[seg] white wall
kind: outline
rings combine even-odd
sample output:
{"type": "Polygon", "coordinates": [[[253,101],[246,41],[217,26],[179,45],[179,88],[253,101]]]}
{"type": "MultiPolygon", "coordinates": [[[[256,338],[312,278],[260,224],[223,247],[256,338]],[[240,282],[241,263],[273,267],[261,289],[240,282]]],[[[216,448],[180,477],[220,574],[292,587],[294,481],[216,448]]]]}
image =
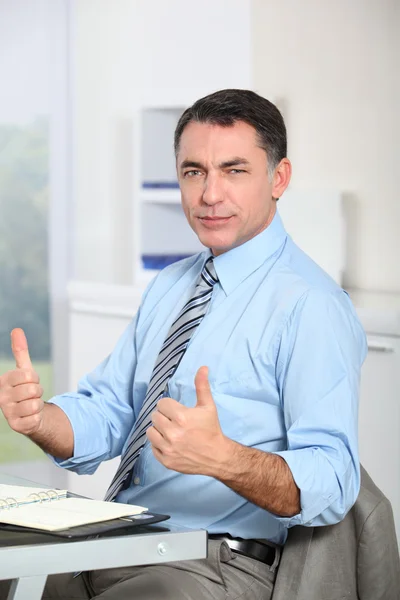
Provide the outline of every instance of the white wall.
{"type": "Polygon", "coordinates": [[[293,184],[297,189],[332,188],[345,192],[345,208],[348,226],[347,265],[345,275],[346,285],[374,290],[400,291],[399,235],[400,231],[400,205],[397,175],[400,171],[400,3],[396,0],[337,0],[333,2],[317,0],[252,0],[252,26],[254,62],[254,89],[264,96],[281,99],[288,128],[290,157],[294,168],[293,184]]]}
{"type": "Polygon", "coordinates": [[[335,2],[316,0],[254,0],[250,3],[237,0],[205,0],[200,4],[183,0],[118,0],[75,0],[73,48],[75,55],[74,67],[75,233],[75,278],[83,280],[130,284],[133,269],[131,240],[132,222],[132,155],[131,132],[133,110],[138,104],[163,99],[178,103],[185,99],[189,102],[215,89],[229,86],[252,87],[264,95],[280,102],[284,110],[289,132],[289,154],[294,166],[293,188],[341,190],[344,194],[348,229],[346,285],[375,290],[400,291],[400,271],[398,233],[400,226],[400,205],[395,177],[400,167],[400,125],[398,111],[400,103],[399,61],[400,51],[400,3],[395,0],[339,0],[335,2]],[[252,21],[252,58],[250,34],[250,13],[252,21]]]}
{"type": "Polygon", "coordinates": [[[400,3],[395,0],[339,0],[335,3],[316,0],[253,0],[251,4],[237,0],[204,0],[199,11],[197,3],[180,0],[118,0],[87,0],[74,2],[74,63],[75,237],[75,275],[77,279],[115,283],[130,283],[133,270],[131,244],[132,159],[131,130],[133,110],[138,104],[163,98],[172,101],[193,100],[201,94],[226,86],[252,87],[264,95],[281,102],[289,130],[289,154],[294,166],[293,186],[298,189],[335,189],[344,192],[348,231],[346,285],[375,290],[400,291],[400,263],[397,258],[400,223],[400,205],[395,177],[400,168],[400,93],[399,68],[400,44],[400,3]],[[250,53],[250,11],[252,20],[252,59],[250,53]]]}
{"type": "Polygon", "coordinates": [[[74,55],[73,81],[74,125],[74,147],[75,279],[122,284],[132,283],[132,146],[131,139],[132,115],[139,104],[158,103],[185,105],[210,92],[223,87],[251,87],[250,0],[202,0],[201,4],[187,0],[74,0],[72,48],[74,55]]]}

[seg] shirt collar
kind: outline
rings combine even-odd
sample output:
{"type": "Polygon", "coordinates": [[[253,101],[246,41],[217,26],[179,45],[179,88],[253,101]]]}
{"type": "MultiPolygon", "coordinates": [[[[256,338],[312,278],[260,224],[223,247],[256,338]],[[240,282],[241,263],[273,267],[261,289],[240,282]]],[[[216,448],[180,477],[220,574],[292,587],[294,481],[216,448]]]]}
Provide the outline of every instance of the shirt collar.
{"type": "MultiPolygon", "coordinates": [[[[224,292],[228,295],[241,283],[271,257],[281,246],[286,239],[287,234],[277,210],[273,219],[269,226],[259,234],[245,243],[214,258],[214,263],[215,269],[224,292]]],[[[207,258],[212,255],[210,249],[207,253],[207,258]]]]}

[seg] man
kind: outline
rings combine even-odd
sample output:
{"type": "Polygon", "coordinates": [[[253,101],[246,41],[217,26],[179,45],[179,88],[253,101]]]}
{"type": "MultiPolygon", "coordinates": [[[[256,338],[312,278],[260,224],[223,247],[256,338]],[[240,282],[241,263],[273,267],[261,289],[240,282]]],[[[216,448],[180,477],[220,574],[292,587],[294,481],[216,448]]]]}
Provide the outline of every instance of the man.
{"type": "Polygon", "coordinates": [[[208,560],[112,570],[50,578],[45,597],[121,598],[147,599],[270,598],[279,561],[279,548],[285,541],[288,527],[326,525],[341,521],[355,501],[359,490],[359,463],[357,453],[357,410],[360,369],[366,354],[365,336],[347,294],[294,244],[286,233],[277,211],[277,202],[289,184],[292,168],[286,156],[286,129],[281,115],[274,105],[249,90],[222,90],[197,101],[180,119],[175,134],[176,164],[186,218],[207,250],[164,269],[147,288],[138,313],[110,356],[80,382],[77,392],[56,397],[43,406],[41,387],[29,359],[26,340],[20,329],[11,334],[17,368],[0,379],[0,405],[11,427],[31,438],[64,467],[83,473],[93,473],[100,462],[122,454],[121,463],[107,493],[107,499],[149,506],[152,511],[169,513],[175,523],[207,529],[211,535],[208,560]]]}

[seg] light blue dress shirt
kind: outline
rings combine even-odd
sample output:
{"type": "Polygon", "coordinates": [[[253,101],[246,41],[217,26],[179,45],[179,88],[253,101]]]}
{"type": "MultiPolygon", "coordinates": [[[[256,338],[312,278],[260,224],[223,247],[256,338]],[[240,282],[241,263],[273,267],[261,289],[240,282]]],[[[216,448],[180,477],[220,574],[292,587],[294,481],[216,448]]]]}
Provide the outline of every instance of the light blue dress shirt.
{"type": "MultiPolygon", "coordinates": [[[[194,377],[200,365],[208,365],[212,393],[217,406],[221,427],[226,436],[244,445],[281,455],[288,464],[301,494],[301,513],[290,518],[276,516],[249,502],[221,482],[206,476],[181,474],[167,469],[156,460],[148,441],[136,463],[131,487],[119,493],[118,501],[147,506],[151,511],[169,514],[174,523],[194,528],[206,528],[212,533],[227,532],[236,537],[265,539],[284,544],[288,527],[298,524],[317,525],[332,524],[342,519],[356,500],[360,481],[357,442],[358,401],[360,369],[366,355],[366,338],[348,295],[287,236],[278,212],[269,227],[248,242],[215,258],[214,263],[220,281],[215,286],[208,312],[194,334],[179,366],[169,383],[168,395],[190,408],[196,404],[194,377]]],[[[211,253],[206,251],[167,267],[148,286],[137,314],[110,355],[95,370],[80,381],[77,392],[57,396],[51,400],[63,409],[71,421],[75,440],[74,457],[57,463],[81,474],[93,474],[100,462],[118,456],[123,452],[144,399],[155,361],[171,324],[192,293],[204,263],[211,253]]]]}

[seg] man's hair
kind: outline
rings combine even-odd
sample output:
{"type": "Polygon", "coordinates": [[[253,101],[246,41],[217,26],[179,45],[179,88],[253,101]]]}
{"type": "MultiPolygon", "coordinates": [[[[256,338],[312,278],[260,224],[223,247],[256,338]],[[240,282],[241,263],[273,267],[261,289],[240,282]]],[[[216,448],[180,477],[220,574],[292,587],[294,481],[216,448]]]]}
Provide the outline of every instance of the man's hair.
{"type": "Polygon", "coordinates": [[[206,96],[198,100],[182,114],[175,129],[174,142],[175,155],[178,155],[181,136],[186,126],[191,122],[205,123],[225,127],[233,126],[237,121],[242,121],[252,126],[256,130],[258,145],[266,152],[268,160],[268,171],[271,179],[276,166],[286,156],[287,146],[286,127],[281,113],[275,105],[253,91],[240,89],[224,89],[206,96]]]}

